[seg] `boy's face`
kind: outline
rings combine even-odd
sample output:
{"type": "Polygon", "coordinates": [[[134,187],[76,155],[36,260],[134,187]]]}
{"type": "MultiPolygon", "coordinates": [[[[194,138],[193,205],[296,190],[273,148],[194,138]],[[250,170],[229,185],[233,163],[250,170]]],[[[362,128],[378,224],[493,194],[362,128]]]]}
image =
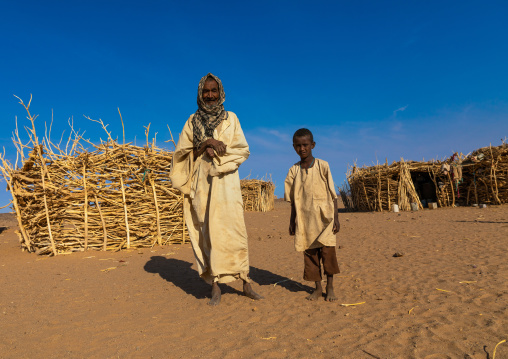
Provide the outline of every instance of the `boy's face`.
{"type": "Polygon", "coordinates": [[[295,150],[302,160],[306,159],[308,156],[312,155],[312,150],[315,146],[315,142],[311,142],[310,137],[308,136],[303,136],[301,137],[295,137],[293,142],[293,146],[295,150]]]}

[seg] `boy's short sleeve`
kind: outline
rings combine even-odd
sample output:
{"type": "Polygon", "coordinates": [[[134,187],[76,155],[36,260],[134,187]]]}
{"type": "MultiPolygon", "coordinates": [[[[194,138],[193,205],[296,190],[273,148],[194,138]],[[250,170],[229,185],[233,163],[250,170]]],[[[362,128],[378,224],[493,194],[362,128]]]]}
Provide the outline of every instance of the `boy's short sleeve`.
{"type": "Polygon", "coordinates": [[[284,200],[289,202],[293,202],[294,200],[294,180],[296,175],[296,171],[294,170],[295,166],[292,166],[289,170],[285,180],[284,189],[284,200]]]}

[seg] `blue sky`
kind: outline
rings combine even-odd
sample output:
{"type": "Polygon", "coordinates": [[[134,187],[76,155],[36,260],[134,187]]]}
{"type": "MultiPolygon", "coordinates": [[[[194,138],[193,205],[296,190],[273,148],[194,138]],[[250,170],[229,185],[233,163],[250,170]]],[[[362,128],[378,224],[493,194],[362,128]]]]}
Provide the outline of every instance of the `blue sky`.
{"type": "MultiPolygon", "coordinates": [[[[190,114],[196,110],[196,92],[199,79],[209,71],[220,77],[226,90],[226,108],[238,115],[251,148],[251,157],[240,168],[240,176],[260,177],[270,173],[277,184],[276,194],[281,197],[286,170],[299,159],[292,148],[292,135],[299,127],[307,127],[315,133],[315,156],[329,161],[337,186],[344,181],[348,165],[356,162],[360,165],[394,160],[443,158],[455,151],[467,152],[489,144],[498,145],[508,133],[508,3],[504,1],[261,1],[252,2],[232,1],[23,1],[3,1],[0,6],[0,119],[2,126],[0,141],[9,159],[16,159],[10,136],[17,116],[21,124],[26,124],[24,111],[13,94],[27,101],[33,93],[32,111],[40,116],[37,123],[41,132],[54,111],[53,138],[68,130],[69,117],[93,142],[105,137],[97,125],[85,119],[83,115],[109,123],[113,134],[121,138],[122,130],[117,108],[121,110],[126,127],[126,139],[142,142],[144,127],[150,122],[162,147],[168,138],[167,123],[176,136],[190,114]]],[[[1,183],[0,206],[7,204],[10,197],[1,183]]]]}

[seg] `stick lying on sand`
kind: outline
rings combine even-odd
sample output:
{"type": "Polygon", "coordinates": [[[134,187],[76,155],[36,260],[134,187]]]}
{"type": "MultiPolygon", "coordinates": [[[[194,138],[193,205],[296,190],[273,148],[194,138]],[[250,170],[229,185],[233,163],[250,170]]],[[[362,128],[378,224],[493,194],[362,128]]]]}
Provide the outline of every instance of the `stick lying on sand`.
{"type": "Polygon", "coordinates": [[[282,283],[293,279],[291,278],[289,278],[275,283],[272,285],[275,287],[277,284],[282,283]]]}
{"type": "Polygon", "coordinates": [[[444,292],[450,292],[452,291],[442,289],[436,288],[436,290],[444,292]]]}
{"type": "Polygon", "coordinates": [[[502,340],[502,341],[498,343],[495,347],[493,352],[493,356],[492,359],[495,359],[496,351],[498,346],[503,343],[507,341],[506,340],[502,340]]]}
{"type": "Polygon", "coordinates": [[[366,303],[364,302],[359,302],[361,303],[347,304],[340,304],[340,305],[345,307],[354,306],[360,305],[366,303]]]}

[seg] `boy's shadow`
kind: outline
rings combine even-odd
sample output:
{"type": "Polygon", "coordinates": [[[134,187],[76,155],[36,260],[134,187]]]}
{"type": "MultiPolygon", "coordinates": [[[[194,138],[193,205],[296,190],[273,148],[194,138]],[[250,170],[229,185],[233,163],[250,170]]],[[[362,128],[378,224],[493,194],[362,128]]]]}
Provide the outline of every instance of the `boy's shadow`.
{"type": "MultiPolygon", "coordinates": [[[[146,272],[159,274],[160,277],[180,288],[186,293],[192,295],[198,299],[208,298],[212,287],[199,278],[197,271],[192,269],[192,264],[188,262],[173,258],[168,258],[160,256],[152,256],[149,261],[145,264],[144,268],[146,272]]],[[[278,275],[266,270],[250,267],[250,277],[257,283],[262,286],[276,284],[292,292],[306,291],[311,292],[312,288],[301,284],[286,277],[278,275]]],[[[243,295],[243,293],[227,285],[221,284],[221,290],[223,294],[228,293],[243,295]]]]}
{"type": "Polygon", "coordinates": [[[289,291],[294,292],[299,292],[303,291],[311,293],[314,289],[291,279],[271,272],[266,270],[254,267],[250,267],[250,276],[253,280],[255,282],[262,286],[266,285],[270,285],[274,286],[275,284],[289,291]]]}

